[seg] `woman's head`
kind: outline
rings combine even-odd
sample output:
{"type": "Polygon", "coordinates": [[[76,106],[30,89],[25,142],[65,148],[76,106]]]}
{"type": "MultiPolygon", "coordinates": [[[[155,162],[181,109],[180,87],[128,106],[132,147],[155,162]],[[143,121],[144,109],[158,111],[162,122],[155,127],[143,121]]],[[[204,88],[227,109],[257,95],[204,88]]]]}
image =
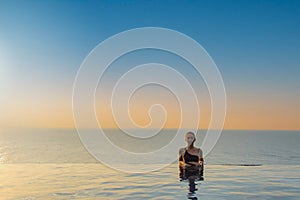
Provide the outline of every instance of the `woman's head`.
{"type": "Polygon", "coordinates": [[[195,134],[192,132],[187,132],[185,135],[185,140],[187,143],[188,147],[193,147],[194,145],[194,143],[196,140],[195,134]]]}

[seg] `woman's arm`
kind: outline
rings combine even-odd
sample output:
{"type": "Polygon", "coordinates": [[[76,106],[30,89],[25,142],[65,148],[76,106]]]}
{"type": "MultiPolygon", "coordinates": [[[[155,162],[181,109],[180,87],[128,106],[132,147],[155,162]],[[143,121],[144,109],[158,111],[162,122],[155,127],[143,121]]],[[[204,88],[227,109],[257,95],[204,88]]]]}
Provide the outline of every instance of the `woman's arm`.
{"type": "Polygon", "coordinates": [[[185,167],[192,166],[192,165],[185,163],[183,156],[183,155],[185,152],[185,148],[180,148],[179,151],[179,166],[184,168],[185,167]]]}
{"type": "Polygon", "coordinates": [[[203,155],[203,153],[201,149],[199,147],[199,152],[198,157],[199,155],[199,160],[200,162],[204,162],[203,155]]]}
{"type": "Polygon", "coordinates": [[[184,166],[184,160],[182,154],[183,156],[184,148],[180,148],[178,153],[179,155],[179,166],[182,167],[184,166]]]}
{"type": "Polygon", "coordinates": [[[199,155],[198,153],[199,158],[199,162],[202,167],[204,163],[203,154],[202,150],[199,148],[199,155]]]}

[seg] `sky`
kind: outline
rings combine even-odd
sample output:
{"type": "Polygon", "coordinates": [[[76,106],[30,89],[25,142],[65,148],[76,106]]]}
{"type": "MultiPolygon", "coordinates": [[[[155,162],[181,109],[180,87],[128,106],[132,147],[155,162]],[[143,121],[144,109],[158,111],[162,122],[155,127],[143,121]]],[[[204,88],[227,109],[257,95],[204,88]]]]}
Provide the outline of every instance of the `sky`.
{"type": "MultiPolygon", "coordinates": [[[[300,2],[295,0],[249,1],[135,1],[9,1],[1,0],[0,8],[0,128],[20,128],[24,127],[45,128],[73,128],[72,97],[73,85],[77,72],[85,58],[99,43],[116,34],[131,29],[145,27],[161,27],[178,31],[192,38],[203,46],[218,67],[225,86],[227,99],[227,110],[224,129],[281,130],[300,130],[300,85],[299,81],[300,69],[300,2]]],[[[145,88],[146,92],[138,92],[134,95],[135,100],[130,104],[131,114],[137,124],[144,126],[150,122],[147,110],[157,100],[170,112],[165,128],[178,128],[178,106],[175,97],[160,88],[145,88]]],[[[203,82],[196,87],[198,100],[202,106],[199,127],[204,129],[208,127],[210,120],[209,95],[203,90],[203,82]]],[[[96,103],[103,127],[114,128],[115,124],[110,111],[100,99],[96,103]]],[[[99,96],[108,94],[117,75],[120,75],[120,65],[108,72],[105,84],[107,93],[98,92],[99,96]]],[[[144,58],[144,61],[159,60],[164,55],[151,52],[152,58],[144,58]]],[[[193,71],[183,64],[181,67],[187,76],[193,76],[193,71]]],[[[128,62],[146,56],[147,52],[138,53],[128,62]]],[[[189,78],[196,85],[201,78],[189,78]]],[[[170,62],[171,66],[177,62],[170,62]]]]}

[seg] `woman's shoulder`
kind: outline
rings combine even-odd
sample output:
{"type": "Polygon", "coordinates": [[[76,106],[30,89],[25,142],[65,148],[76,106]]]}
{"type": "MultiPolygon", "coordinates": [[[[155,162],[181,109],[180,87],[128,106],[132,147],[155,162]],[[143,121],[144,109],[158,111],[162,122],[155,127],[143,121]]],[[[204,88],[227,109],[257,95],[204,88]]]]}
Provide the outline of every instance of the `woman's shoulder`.
{"type": "Polygon", "coordinates": [[[202,157],[203,155],[202,149],[200,148],[196,148],[199,156],[202,157]]]}
{"type": "Polygon", "coordinates": [[[186,148],[185,147],[181,147],[180,149],[179,147],[179,153],[180,155],[184,153],[186,148]]]}

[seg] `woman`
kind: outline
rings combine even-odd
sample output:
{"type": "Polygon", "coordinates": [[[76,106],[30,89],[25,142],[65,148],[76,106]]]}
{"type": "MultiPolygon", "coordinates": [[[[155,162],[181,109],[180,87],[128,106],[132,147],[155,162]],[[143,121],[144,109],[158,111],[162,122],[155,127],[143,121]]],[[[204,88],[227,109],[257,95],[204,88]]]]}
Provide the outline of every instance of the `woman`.
{"type": "Polygon", "coordinates": [[[194,147],[194,144],[196,140],[195,135],[193,132],[187,132],[185,135],[185,140],[187,144],[187,147],[181,148],[179,150],[179,166],[183,168],[191,168],[189,167],[195,168],[199,168],[199,172],[201,172],[201,177],[203,174],[203,161],[204,163],[202,149],[194,147]]]}
{"type": "Polygon", "coordinates": [[[181,148],[179,150],[179,175],[180,181],[187,180],[188,180],[189,184],[189,191],[188,195],[187,195],[189,199],[197,199],[195,191],[197,190],[195,181],[203,181],[203,161],[204,163],[202,150],[199,148],[194,147],[194,144],[196,140],[195,135],[193,132],[187,132],[185,135],[185,140],[187,144],[187,147],[181,148]]]}

